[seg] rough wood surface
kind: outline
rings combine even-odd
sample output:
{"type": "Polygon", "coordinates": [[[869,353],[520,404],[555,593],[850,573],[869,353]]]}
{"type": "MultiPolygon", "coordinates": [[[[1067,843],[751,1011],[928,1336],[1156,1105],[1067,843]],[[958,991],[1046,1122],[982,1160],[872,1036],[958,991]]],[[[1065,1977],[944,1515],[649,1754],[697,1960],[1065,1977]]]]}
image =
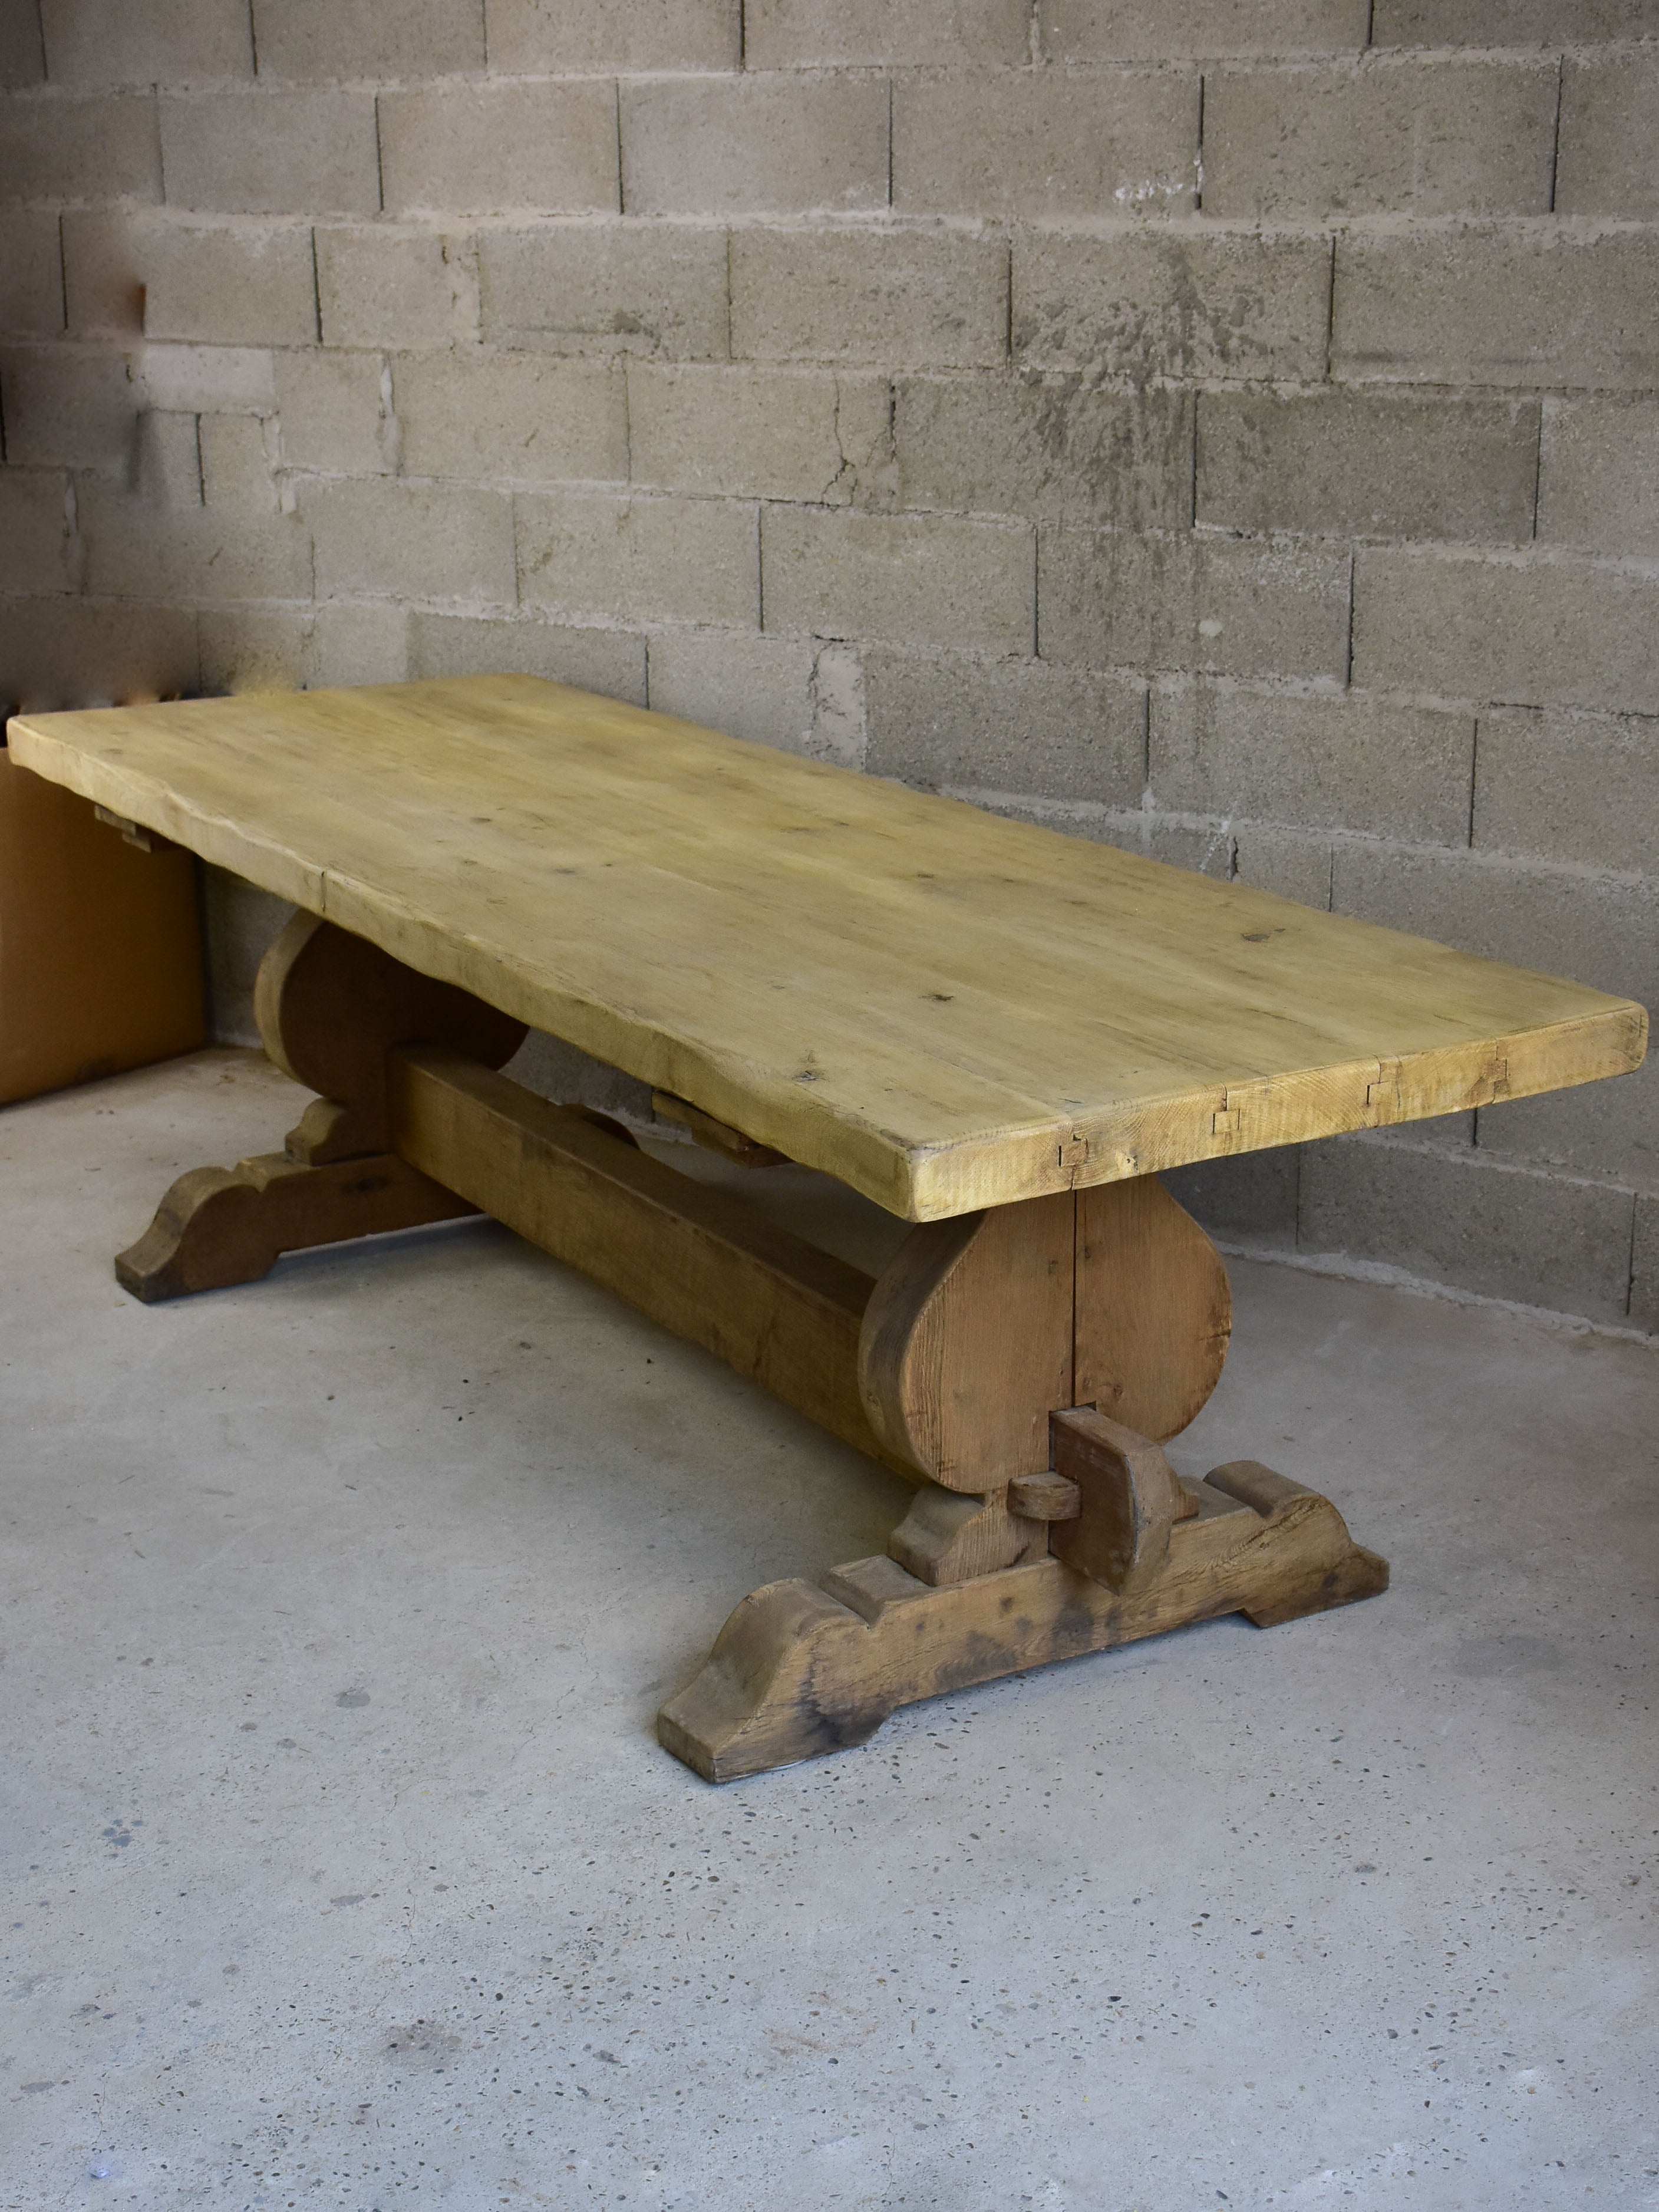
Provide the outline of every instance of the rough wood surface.
{"type": "Polygon", "coordinates": [[[654,1116],[684,1128],[699,1145],[747,1168],[765,1168],[786,1164],[786,1156],[771,1147],[758,1144],[729,1125],[717,1121],[688,1102],[657,1090],[650,1098],[654,1116]]]}
{"type": "Polygon", "coordinates": [[[1091,1405],[1141,1436],[1164,1442],[1185,1428],[1206,1403],[1220,1376],[1231,1338],[1231,1300],[1224,1265],[1208,1237],[1153,1176],[1147,1176],[1079,1192],[1077,1201],[1077,1281],[1074,1402],[1091,1405]]]}
{"type": "Polygon", "coordinates": [[[1404,1121],[1629,1070],[1643,1057],[1647,1018],[1637,1005],[1114,850],[529,678],[505,677],[21,716],[10,724],[13,757],[529,1023],[554,1032],[792,1158],[832,1173],[902,1216],[925,1220],[1342,1130],[1404,1121]]]}
{"type": "Polygon", "coordinates": [[[936,1586],[964,1580],[1041,1556],[1048,1547],[1048,1532],[1044,1521],[1014,1510],[1013,1486],[983,1496],[963,1494],[929,1482],[919,1489],[907,1515],[889,1536],[888,1555],[921,1582],[936,1586]]]}
{"type": "MultiPolygon", "coordinates": [[[[1023,1668],[1112,1646],[1226,1613],[1240,1612],[1263,1626],[1353,1601],[1387,1588],[1387,1563],[1352,1540],[1338,1510],[1324,1497],[1258,1468],[1277,1488],[1262,1509],[1222,1491],[1218,1479],[1187,1486],[1199,1510],[1171,1528],[1166,1568],[1144,1589],[1119,1593],[1052,1558],[942,1587],[929,1587],[884,1557],[834,1570],[819,1586],[790,1579],[757,1589],[732,1613],[699,1674],[659,1713],[659,1740],[708,1779],[722,1782],[863,1741],[897,1707],[1023,1668]]],[[[1252,1485],[1252,1474],[1237,1468],[1218,1471],[1252,1485]]]]}
{"type": "Polygon", "coordinates": [[[435,1048],[395,1051],[389,1059],[392,1125],[397,1152],[556,1258],[577,1268],[678,1335],[702,1346],[849,1443],[919,1480],[870,1430],[858,1389],[859,1331],[873,1285],[869,1276],[767,1222],[728,1193],[681,1175],[575,1108],[554,1105],[471,1060],[435,1048]]]}
{"type": "Polygon", "coordinates": [[[357,1158],[328,1165],[310,1166],[282,1154],[246,1158],[232,1170],[208,1167],[188,1171],[168,1189],[148,1231],[114,1261],[118,1283],[147,1304],[261,1279],[283,1253],[470,1215],[478,1209],[392,1155],[357,1158]]]}
{"type": "Polygon", "coordinates": [[[423,1042],[452,1048],[493,1070],[512,1057],[526,1035],[525,1025],[470,994],[417,972],[371,943],[303,911],[294,915],[262,958],[256,981],[255,1013],[266,1054],[294,1079],[320,1093],[287,1141],[290,1155],[313,1164],[382,1151],[387,1147],[386,1054],[393,1044],[423,1042]]]}
{"type": "Polygon", "coordinates": [[[1121,1593],[1141,1590],[1156,1579],[1167,1565],[1173,1527],[1199,1512],[1198,1501],[1184,1488],[1158,1444],[1090,1408],[1075,1408],[1052,1417],[1054,1471],[1077,1486],[1079,1511],[1050,1529],[1050,1547],[1056,1557],[1121,1593]]]}
{"type": "Polygon", "coordinates": [[[1068,1193],[917,1228],[877,1284],[866,1313],[860,1355],[860,1389],[871,1425],[889,1448],[949,1489],[983,1493],[1048,1465],[1048,1414],[1073,1402],[1074,1201],[1068,1193]]]}

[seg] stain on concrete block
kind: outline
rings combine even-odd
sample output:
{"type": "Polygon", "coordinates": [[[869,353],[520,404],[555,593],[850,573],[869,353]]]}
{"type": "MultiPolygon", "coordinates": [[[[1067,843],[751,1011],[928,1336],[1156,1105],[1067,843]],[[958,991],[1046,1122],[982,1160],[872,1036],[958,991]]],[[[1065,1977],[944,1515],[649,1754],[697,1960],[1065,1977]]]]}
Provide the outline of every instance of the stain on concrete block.
{"type": "Polygon", "coordinates": [[[1035,232],[1016,238],[1012,267],[1012,347],[1016,361],[1035,367],[1067,368],[1142,383],[1153,377],[1322,378],[1325,372],[1330,266],[1326,241],[1313,238],[1138,231],[1096,236],[1035,232]]]}
{"type": "Polygon", "coordinates": [[[1164,390],[1127,392],[1096,390],[1078,377],[1009,377],[1006,373],[946,378],[902,377],[894,394],[899,502],[904,507],[1025,515],[1034,520],[1114,524],[1131,528],[1179,528],[1187,525],[1191,501],[1194,403],[1190,394],[1164,390]]]}
{"type": "Polygon", "coordinates": [[[1091,532],[1043,526],[1040,534],[1041,653],[1047,658],[1097,666],[1199,671],[1242,676],[1285,675],[1343,680],[1347,665],[1349,566],[1346,556],[1310,547],[1275,547],[1240,540],[1091,532]]]}

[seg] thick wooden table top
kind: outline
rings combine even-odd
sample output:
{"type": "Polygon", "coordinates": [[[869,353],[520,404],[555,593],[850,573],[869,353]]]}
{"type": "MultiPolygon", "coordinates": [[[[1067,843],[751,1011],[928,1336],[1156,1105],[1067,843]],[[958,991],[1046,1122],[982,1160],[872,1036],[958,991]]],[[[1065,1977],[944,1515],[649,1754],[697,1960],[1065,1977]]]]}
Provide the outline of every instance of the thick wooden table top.
{"type": "Polygon", "coordinates": [[[751,744],[532,678],[504,677],[25,716],[9,725],[15,760],[659,1087],[912,1218],[927,1219],[1263,1146],[1426,1116],[1628,1071],[1643,1058],[1647,1017],[1634,1003],[751,744]]]}

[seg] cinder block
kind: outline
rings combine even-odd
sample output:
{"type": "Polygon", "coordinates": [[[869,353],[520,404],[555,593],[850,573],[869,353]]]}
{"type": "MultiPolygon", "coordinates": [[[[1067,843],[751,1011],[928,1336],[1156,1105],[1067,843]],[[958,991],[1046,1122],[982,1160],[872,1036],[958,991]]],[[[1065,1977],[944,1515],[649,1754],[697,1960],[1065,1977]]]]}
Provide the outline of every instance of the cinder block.
{"type": "Polygon", "coordinates": [[[1156,860],[1224,881],[1231,879],[1236,873],[1237,846],[1231,823],[1216,820],[1192,820],[1147,813],[1139,817],[1142,833],[1139,848],[1156,860]]]}
{"type": "Polygon", "coordinates": [[[919,64],[1021,64],[1030,58],[1030,16],[1029,0],[745,0],[744,53],[747,67],[763,70],[823,66],[902,66],[919,64]]]}
{"type": "Polygon", "coordinates": [[[276,92],[256,90],[164,98],[159,102],[161,149],[168,204],[204,211],[253,214],[373,214],[380,206],[374,94],[367,91],[276,92]]]}
{"type": "Polygon", "coordinates": [[[1533,535],[1540,411],[1537,401],[1489,401],[1336,391],[1286,398],[1264,392],[1201,394],[1198,404],[1197,521],[1231,530],[1523,542],[1533,535]]]}
{"type": "Polygon", "coordinates": [[[1310,696],[1250,691],[1229,684],[1158,685],[1151,702],[1149,787],[1160,807],[1462,846],[1467,842],[1475,729],[1474,715],[1401,705],[1357,693],[1310,696]]]}
{"type": "Polygon", "coordinates": [[[436,210],[449,214],[524,209],[550,213],[615,210],[619,206],[616,93],[611,83],[597,81],[476,85],[458,81],[379,96],[384,204],[389,211],[436,210]]]}
{"type": "Polygon", "coordinates": [[[903,212],[963,214],[981,220],[1180,213],[1192,210],[1197,183],[1200,83],[1196,72],[1085,77],[1005,71],[900,79],[894,85],[892,204],[903,212]]]}
{"type": "Polygon", "coordinates": [[[653,635],[649,644],[649,703],[653,708],[736,737],[850,767],[861,766],[863,749],[862,684],[859,657],[847,646],[699,630],[653,635]]]}
{"type": "Polygon", "coordinates": [[[1584,398],[1546,402],[1540,468],[1537,525],[1538,538],[1604,553],[1649,556],[1659,554],[1659,404],[1584,398]]]}
{"type": "Polygon", "coordinates": [[[63,217],[65,283],[71,331],[143,333],[150,338],[207,342],[236,346],[306,344],[316,342],[315,281],[310,228],[303,226],[208,225],[113,214],[70,213],[63,217]]]}
{"type": "Polygon", "coordinates": [[[313,531],[318,597],[348,598],[386,593],[402,599],[459,601],[478,606],[512,606],[516,599],[511,499],[506,493],[450,486],[428,487],[372,479],[307,484],[301,492],[301,511],[313,531]]]}
{"type": "Polygon", "coordinates": [[[1563,215],[1645,218],[1659,216],[1659,181],[1650,152],[1659,129],[1659,52],[1570,56],[1564,64],[1554,211],[1563,215]]]}
{"type": "Polygon", "coordinates": [[[1492,1296],[1617,1323],[1626,1319],[1633,1194],[1613,1185],[1526,1170],[1483,1158],[1355,1135],[1306,1146],[1302,1152],[1298,1243],[1304,1250],[1339,1253],[1399,1267],[1408,1273],[1492,1296]]]}
{"type": "Polygon", "coordinates": [[[1333,860],[1330,838],[1271,823],[1238,820],[1234,825],[1234,871],[1237,880],[1321,910],[1329,909],[1333,860]]]}
{"type": "Polygon", "coordinates": [[[1131,807],[1139,805],[1145,777],[1146,687],[1137,680],[1061,667],[1040,660],[995,660],[883,650],[866,653],[865,665],[868,734],[866,764],[871,772],[929,787],[995,792],[1131,807]]]}
{"type": "Polygon", "coordinates": [[[1659,33],[1659,0],[1376,0],[1370,35],[1374,46],[1559,46],[1569,43],[1633,38],[1659,33]]]}
{"type": "Polygon", "coordinates": [[[376,226],[319,228],[315,233],[319,297],[323,342],[328,345],[402,348],[444,347],[476,337],[477,330],[477,283],[468,240],[426,230],[376,226]]]}
{"type": "Polygon", "coordinates": [[[1328,53],[1364,48],[1367,41],[1367,0],[1036,0],[1042,58],[1064,63],[1163,59],[1173,55],[1201,55],[1328,53]]]}
{"type": "Polygon", "coordinates": [[[735,231],[730,243],[731,350],[738,358],[866,362],[888,366],[978,366],[1006,359],[1008,252],[1000,240],[955,233],[865,230],[774,231],[735,231]]]}
{"type": "MultiPolygon", "coordinates": [[[[152,492],[94,477],[83,479],[79,489],[80,527],[86,550],[87,590],[95,596],[140,598],[153,593],[183,601],[309,598],[312,586],[310,546],[306,529],[295,515],[283,514],[264,452],[262,425],[251,418],[206,417],[200,425],[204,447],[213,451],[215,466],[204,473],[207,498],[191,501],[185,469],[152,492]]],[[[155,417],[152,423],[174,422],[194,434],[191,418],[155,417]]]]}
{"type": "Polygon", "coordinates": [[[1346,65],[1215,71],[1205,76],[1203,208],[1207,216],[1270,219],[1353,214],[1474,215],[1541,214],[1550,210],[1559,64],[1553,59],[1424,62],[1410,58],[1346,65]]]}
{"type": "Polygon", "coordinates": [[[1368,687],[1400,688],[1510,704],[1560,705],[1659,714],[1659,664],[1650,642],[1659,615],[1659,578],[1565,556],[1551,560],[1478,557],[1403,549],[1361,550],[1356,563],[1352,680],[1368,687]]]}
{"type": "Polygon", "coordinates": [[[435,76],[483,70],[485,64],[483,0],[252,0],[253,25],[260,78],[305,82],[435,76]]]}
{"type": "MultiPolygon", "coordinates": [[[[166,517],[182,509],[193,518],[203,499],[200,421],[197,416],[153,410],[140,413],[134,426],[131,465],[117,485],[141,514],[148,512],[159,535],[169,526],[166,517]]],[[[177,564],[181,573],[187,570],[192,555],[189,545],[179,547],[177,564]]],[[[94,509],[83,504],[82,511],[89,526],[94,509]]],[[[124,539],[121,559],[131,568],[130,556],[124,539]]],[[[202,534],[195,522],[188,521],[180,527],[202,534]]]]}
{"type": "Polygon", "coordinates": [[[1476,847],[1604,869],[1659,873],[1659,846],[1653,826],[1659,822],[1659,748],[1651,721],[1533,709],[1493,708],[1480,712],[1472,839],[1476,847]]]}
{"type": "Polygon", "coordinates": [[[133,602],[100,604],[72,595],[0,600],[0,705],[42,711],[104,704],[131,696],[191,691],[199,684],[196,616],[179,607],[133,602]]]}
{"type": "Polygon", "coordinates": [[[884,207],[888,198],[890,101],[886,83],[874,77],[747,76],[624,81],[619,89],[623,204],[630,215],[844,213],[884,207]]]}
{"type": "Polygon", "coordinates": [[[541,355],[418,356],[393,364],[394,404],[402,435],[402,470],[410,476],[512,479],[523,482],[625,481],[628,474],[628,422],[621,369],[605,362],[564,361],[541,355]]]}
{"type": "Polygon", "coordinates": [[[498,620],[416,612],[411,617],[410,677],[416,678],[511,673],[538,676],[644,707],[647,702],[645,638],[624,630],[562,625],[530,619],[498,620]]]}
{"type": "Polygon", "coordinates": [[[146,295],[141,268],[145,259],[144,245],[149,228],[139,220],[115,211],[69,212],[61,217],[63,283],[68,327],[72,332],[107,333],[134,340],[143,336],[146,295]]]}
{"type": "Polygon", "coordinates": [[[1161,388],[1129,394],[1094,389],[1076,377],[1018,378],[993,374],[957,378],[903,378],[896,386],[895,427],[900,501],[905,507],[1018,514],[1035,519],[1116,524],[1130,527],[1182,527],[1189,519],[1193,437],[1193,396],[1161,388]]]}
{"type": "Polygon", "coordinates": [[[669,367],[635,363],[628,371],[629,441],[633,478],[638,483],[690,493],[846,503],[870,497],[878,475],[890,464],[889,390],[886,380],[870,375],[716,366],[669,367]]]}
{"type": "Polygon", "coordinates": [[[395,467],[395,426],[388,406],[390,381],[379,356],[357,352],[294,352],[279,353],[276,360],[276,389],[283,461],[292,469],[331,474],[362,476],[392,473],[395,467]]]}
{"type": "Polygon", "coordinates": [[[1300,1150],[1295,1146],[1197,1164],[1164,1174],[1161,1179],[1172,1195],[1212,1236],[1225,1242],[1262,1249],[1288,1250],[1295,1248],[1299,1187],[1300,1150]]]}
{"type": "Polygon", "coordinates": [[[1340,842],[1335,849],[1334,909],[1436,939],[1465,951],[1575,981],[1659,1008],[1659,880],[1523,862],[1480,853],[1452,854],[1340,842]]]}
{"type": "Polygon", "coordinates": [[[125,199],[143,204],[161,201],[162,178],[155,97],[148,93],[70,98],[0,100],[0,199],[44,202],[125,199]]]}
{"type": "Polygon", "coordinates": [[[1659,1335],[1659,1195],[1638,1193],[1636,1199],[1630,1319],[1632,1325],[1659,1335]]]}
{"type": "Polygon", "coordinates": [[[409,634],[412,616],[404,606],[385,604],[356,605],[337,603],[316,609],[311,641],[307,688],[403,682],[409,677],[409,634]]]}
{"type": "Polygon", "coordinates": [[[1155,376],[1322,379],[1325,370],[1329,288],[1329,251],[1323,240],[1144,231],[1100,236],[1033,234],[1017,239],[1012,260],[1012,343],[1017,361],[1143,381],[1155,376]]]}
{"type": "Polygon", "coordinates": [[[520,589],[522,602],[576,618],[658,623],[708,623],[754,629],[759,622],[757,516],[752,504],[562,492],[520,495],[516,502],[520,589]]]}
{"type": "Polygon", "coordinates": [[[955,518],[866,514],[843,509],[777,506],[764,510],[762,528],[762,567],[766,629],[1024,655],[1034,651],[1034,563],[1029,526],[955,518]]]}
{"type": "Polygon", "coordinates": [[[607,351],[694,360],[723,358],[728,354],[727,248],[725,234],[703,227],[622,223],[484,230],[477,240],[484,337],[495,343],[568,352],[607,351]]]}
{"type": "Polygon", "coordinates": [[[1241,676],[1283,675],[1344,679],[1348,659],[1349,562],[1346,556],[1307,547],[1285,549],[1231,540],[1150,537],[1045,527],[1040,532],[1040,644],[1042,657],[1091,665],[1204,672],[1241,676]]]}
{"type": "Polygon", "coordinates": [[[301,689],[310,674],[310,647],[314,617],[311,608],[256,608],[244,606],[204,611],[199,617],[202,688],[208,696],[301,689]]]}
{"type": "Polygon", "coordinates": [[[0,211],[0,329],[9,337],[57,335],[64,327],[64,283],[58,218],[46,211],[0,211]]]}
{"type": "Polygon", "coordinates": [[[82,487],[80,524],[86,550],[86,588],[99,599],[139,599],[151,591],[175,599],[304,599],[311,597],[312,564],[304,532],[290,515],[238,514],[236,501],[216,507],[157,507],[95,477],[82,487]]]}
{"type": "Polygon", "coordinates": [[[1559,386],[1627,389],[1659,385],[1659,233],[1638,231],[1589,235],[1566,228],[1518,230],[1475,227],[1444,232],[1364,236],[1344,233],[1336,242],[1331,372],[1339,378],[1528,387],[1559,386]]]}
{"type": "Polygon", "coordinates": [[[276,410],[274,355],[266,349],[155,343],[145,345],[131,368],[136,387],[153,408],[175,411],[270,415],[276,410]]]}
{"type": "MultiPolygon", "coordinates": [[[[487,0],[490,66],[502,74],[598,71],[601,73],[733,70],[739,65],[741,48],[741,0],[587,0],[577,8],[566,0],[487,0]]],[[[768,67],[750,50],[750,66],[768,67]]]]}
{"type": "Polygon", "coordinates": [[[28,0],[15,1],[0,15],[0,88],[19,89],[39,84],[45,79],[45,60],[37,8],[28,0]]]}
{"type": "Polygon", "coordinates": [[[68,480],[57,471],[30,471],[9,465],[0,469],[0,592],[21,594],[74,590],[76,582],[67,510],[68,480]]]}
{"type": "Polygon", "coordinates": [[[134,427],[142,400],[122,355],[88,348],[58,346],[10,351],[0,356],[0,420],[3,420],[6,456],[12,465],[131,471],[135,462],[134,427]]]}
{"type": "Polygon", "coordinates": [[[1659,1183],[1659,1058],[1650,1057],[1635,1073],[1547,1095],[1481,1109],[1478,1115],[1480,1150],[1487,1154],[1633,1182],[1652,1191],[1659,1183]]]}
{"type": "Polygon", "coordinates": [[[254,67],[247,0],[39,0],[48,79],[53,84],[181,86],[226,79],[252,79],[254,67]]]}

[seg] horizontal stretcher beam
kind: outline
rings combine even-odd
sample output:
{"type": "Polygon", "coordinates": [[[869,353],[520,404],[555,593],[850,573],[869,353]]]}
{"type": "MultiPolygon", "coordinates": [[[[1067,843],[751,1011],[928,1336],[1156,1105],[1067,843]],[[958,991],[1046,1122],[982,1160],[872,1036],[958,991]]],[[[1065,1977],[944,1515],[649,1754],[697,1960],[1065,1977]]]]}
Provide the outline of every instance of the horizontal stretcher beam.
{"type": "Polygon", "coordinates": [[[477,1061],[440,1048],[404,1048],[388,1055],[389,1113],[393,1150],[407,1163],[682,1337],[701,1346],[844,1440],[918,1481],[921,1474],[890,1452],[872,1430],[859,1393],[859,1334],[874,1281],[854,1267],[755,1216],[740,1200],[676,1171],[575,1109],[552,1104],[477,1061]]]}

